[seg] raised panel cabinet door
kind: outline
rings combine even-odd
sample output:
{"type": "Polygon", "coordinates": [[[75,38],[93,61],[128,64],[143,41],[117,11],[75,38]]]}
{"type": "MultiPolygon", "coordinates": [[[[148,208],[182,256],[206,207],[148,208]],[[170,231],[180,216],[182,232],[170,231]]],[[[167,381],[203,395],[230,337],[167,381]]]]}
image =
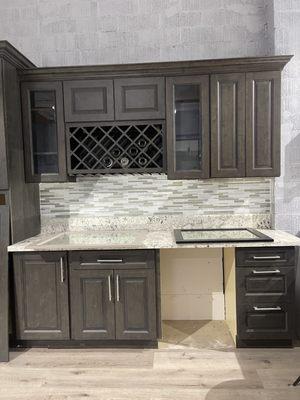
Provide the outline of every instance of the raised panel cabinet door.
{"type": "Polygon", "coordinates": [[[166,83],[166,106],[167,134],[168,179],[182,179],[209,178],[209,172],[210,146],[209,139],[209,78],[206,74],[199,76],[190,76],[168,77],[166,83]]]}
{"type": "Polygon", "coordinates": [[[15,308],[16,340],[52,340],[69,339],[69,315],[67,258],[65,253],[58,253],[43,253],[15,254],[13,259],[14,263],[15,308]]]}
{"type": "Polygon", "coordinates": [[[281,83],[280,72],[255,72],[246,74],[246,176],[280,176],[280,101],[281,83]]]}
{"type": "Polygon", "coordinates": [[[76,269],[71,266],[70,273],[71,316],[72,339],[79,340],[90,340],[115,339],[115,322],[114,309],[113,286],[113,270],[106,270],[76,269]]]}
{"type": "Polygon", "coordinates": [[[130,120],[153,119],[165,119],[165,79],[161,77],[145,77],[143,78],[127,78],[114,80],[115,100],[115,114],[116,120],[130,120]]]}
{"type": "Polygon", "coordinates": [[[115,302],[116,324],[116,339],[135,340],[154,340],[157,338],[156,321],[156,299],[155,270],[146,270],[114,270],[115,282],[115,302]]]}
{"type": "Polygon", "coordinates": [[[65,112],[65,122],[108,121],[114,120],[113,86],[113,80],[91,80],[65,81],[63,84],[65,112]]]}
{"type": "Polygon", "coordinates": [[[211,76],[211,177],[215,178],[220,177],[241,177],[245,176],[245,74],[241,73],[235,74],[220,74],[211,76]]]}
{"type": "Polygon", "coordinates": [[[61,82],[26,82],[21,85],[22,103],[25,168],[26,182],[58,182],[67,180],[66,163],[66,151],[64,121],[63,96],[61,82]]]}

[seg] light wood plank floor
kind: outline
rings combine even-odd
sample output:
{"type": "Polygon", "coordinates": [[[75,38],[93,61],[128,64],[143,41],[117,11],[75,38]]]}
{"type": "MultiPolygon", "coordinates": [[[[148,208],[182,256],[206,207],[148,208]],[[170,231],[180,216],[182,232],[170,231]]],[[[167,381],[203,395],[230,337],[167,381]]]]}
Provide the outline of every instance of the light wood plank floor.
{"type": "Polygon", "coordinates": [[[10,364],[0,364],[0,399],[11,400],[68,400],[72,399],[99,400],[219,400],[300,400],[300,387],[292,387],[292,383],[300,374],[300,348],[290,349],[235,349],[224,322],[166,321],[164,325],[164,337],[157,349],[136,350],[120,349],[55,350],[41,349],[33,349],[25,351],[12,351],[10,364]]]}

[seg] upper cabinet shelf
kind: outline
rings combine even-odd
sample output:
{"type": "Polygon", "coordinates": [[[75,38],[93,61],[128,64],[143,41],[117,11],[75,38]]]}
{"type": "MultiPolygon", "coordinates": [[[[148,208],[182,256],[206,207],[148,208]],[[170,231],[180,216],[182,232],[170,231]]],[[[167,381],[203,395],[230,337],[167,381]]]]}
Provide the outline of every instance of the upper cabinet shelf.
{"type": "Polygon", "coordinates": [[[38,68],[21,71],[21,81],[26,168],[27,181],[62,181],[73,175],[92,173],[167,172],[170,179],[188,179],[250,177],[271,177],[280,175],[280,100],[281,71],[291,57],[287,56],[177,62],[85,67],[38,68]],[[148,131],[156,134],[148,137],[148,131]]]}

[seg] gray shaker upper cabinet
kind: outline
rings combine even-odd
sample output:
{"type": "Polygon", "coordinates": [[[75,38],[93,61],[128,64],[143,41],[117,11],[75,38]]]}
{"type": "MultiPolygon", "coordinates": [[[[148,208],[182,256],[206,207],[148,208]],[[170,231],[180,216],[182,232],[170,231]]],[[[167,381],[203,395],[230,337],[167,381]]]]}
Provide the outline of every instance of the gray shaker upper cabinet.
{"type": "Polygon", "coordinates": [[[144,77],[142,78],[126,78],[114,80],[115,102],[115,116],[116,120],[130,120],[165,119],[165,78],[159,77],[144,77]]]}
{"type": "Polygon", "coordinates": [[[110,121],[114,120],[113,84],[113,81],[108,79],[98,80],[90,80],[65,81],[63,85],[64,91],[65,119],[66,122],[77,122],[100,121],[110,121]]]}
{"type": "Polygon", "coordinates": [[[53,182],[64,181],[67,179],[66,170],[66,151],[65,142],[64,119],[62,84],[59,82],[24,82],[21,87],[22,97],[23,127],[25,162],[26,182],[53,182]]]}
{"type": "Polygon", "coordinates": [[[186,76],[168,77],[166,83],[167,125],[168,157],[168,177],[171,179],[209,178],[209,155],[210,151],[209,134],[209,75],[201,75],[199,76],[186,76]]]}
{"type": "Polygon", "coordinates": [[[246,176],[280,176],[280,95],[281,75],[279,71],[274,72],[255,72],[246,74],[246,176]]]}
{"type": "Polygon", "coordinates": [[[220,177],[241,177],[245,176],[245,73],[237,73],[235,74],[220,74],[211,76],[211,177],[215,178],[220,177]]]}

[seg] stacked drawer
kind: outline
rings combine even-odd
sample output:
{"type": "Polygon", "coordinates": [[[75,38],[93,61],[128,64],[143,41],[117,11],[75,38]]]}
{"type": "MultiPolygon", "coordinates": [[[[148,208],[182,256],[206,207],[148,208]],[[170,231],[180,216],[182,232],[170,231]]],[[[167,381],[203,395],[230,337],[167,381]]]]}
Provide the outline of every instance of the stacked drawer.
{"type": "Polygon", "coordinates": [[[293,338],[294,312],[295,272],[295,247],[287,247],[271,248],[241,248],[236,250],[237,323],[237,341],[238,346],[246,345],[254,341],[268,342],[272,343],[279,342],[291,343],[293,338]]]}

